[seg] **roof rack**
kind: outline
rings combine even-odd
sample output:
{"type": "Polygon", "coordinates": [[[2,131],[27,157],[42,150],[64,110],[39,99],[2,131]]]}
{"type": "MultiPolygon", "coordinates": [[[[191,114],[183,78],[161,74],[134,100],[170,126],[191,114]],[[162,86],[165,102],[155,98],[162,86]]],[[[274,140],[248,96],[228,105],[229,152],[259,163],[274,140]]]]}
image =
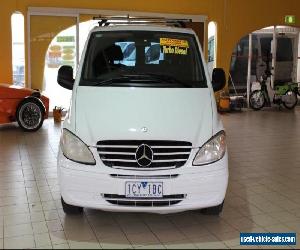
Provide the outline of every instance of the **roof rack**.
{"type": "Polygon", "coordinates": [[[186,27],[186,23],[192,22],[192,19],[175,19],[159,17],[136,17],[128,15],[120,16],[103,16],[99,16],[92,18],[95,20],[99,20],[99,26],[104,27],[102,26],[117,25],[136,25],[155,24],[179,27],[185,28],[186,27]]]}

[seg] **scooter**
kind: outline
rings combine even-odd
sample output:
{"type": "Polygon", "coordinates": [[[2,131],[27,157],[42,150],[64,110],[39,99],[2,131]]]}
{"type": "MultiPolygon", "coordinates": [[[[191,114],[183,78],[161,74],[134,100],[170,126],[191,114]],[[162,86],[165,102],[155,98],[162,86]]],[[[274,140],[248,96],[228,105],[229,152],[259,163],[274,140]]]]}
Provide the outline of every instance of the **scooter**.
{"type": "MultiPolygon", "coordinates": [[[[271,89],[273,96],[273,103],[279,105],[279,107],[282,103],[284,107],[288,109],[294,109],[297,104],[298,100],[297,96],[299,93],[298,83],[283,83],[285,84],[275,86],[275,89],[271,89]]],[[[267,66],[265,71],[262,77],[260,82],[261,88],[260,90],[254,90],[250,95],[250,107],[255,110],[259,110],[266,106],[271,106],[271,102],[267,87],[267,80],[271,77],[272,73],[271,73],[269,64],[269,60],[266,61],[267,66]]]]}

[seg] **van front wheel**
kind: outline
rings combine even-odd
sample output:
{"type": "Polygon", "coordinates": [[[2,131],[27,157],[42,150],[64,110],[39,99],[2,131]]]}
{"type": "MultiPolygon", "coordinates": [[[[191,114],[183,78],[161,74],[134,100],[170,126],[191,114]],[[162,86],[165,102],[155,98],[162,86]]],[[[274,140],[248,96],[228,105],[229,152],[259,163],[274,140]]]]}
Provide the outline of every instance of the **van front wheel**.
{"type": "Polygon", "coordinates": [[[82,214],[83,212],[83,208],[81,207],[70,205],[66,203],[65,202],[61,196],[61,201],[63,209],[63,211],[67,214],[74,214],[72,215],[78,214],[82,214]]]}

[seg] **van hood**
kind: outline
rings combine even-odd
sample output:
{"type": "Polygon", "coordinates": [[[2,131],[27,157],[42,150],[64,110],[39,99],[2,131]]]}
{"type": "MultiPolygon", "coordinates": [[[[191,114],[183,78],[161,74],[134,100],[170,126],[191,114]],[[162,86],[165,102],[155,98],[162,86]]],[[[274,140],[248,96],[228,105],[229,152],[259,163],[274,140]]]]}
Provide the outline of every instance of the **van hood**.
{"type": "Polygon", "coordinates": [[[212,135],[212,107],[211,94],[209,88],[158,88],[92,87],[79,86],[76,90],[76,94],[75,105],[76,111],[71,113],[75,116],[75,132],[88,146],[95,146],[99,140],[168,140],[189,141],[196,147],[202,146],[212,135]]]}

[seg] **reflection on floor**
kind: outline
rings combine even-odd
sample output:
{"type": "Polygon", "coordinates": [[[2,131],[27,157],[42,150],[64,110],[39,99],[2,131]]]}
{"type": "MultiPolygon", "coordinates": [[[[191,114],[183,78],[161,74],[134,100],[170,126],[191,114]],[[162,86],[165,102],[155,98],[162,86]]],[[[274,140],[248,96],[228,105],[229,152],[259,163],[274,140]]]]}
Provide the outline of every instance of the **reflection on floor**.
{"type": "MultiPolygon", "coordinates": [[[[228,136],[228,148],[230,156],[230,181],[224,211],[220,217],[205,216],[197,212],[187,212],[178,214],[166,215],[111,213],[86,209],[83,216],[65,216],[61,208],[59,188],[57,181],[56,159],[60,130],[60,126],[55,126],[52,120],[46,121],[42,129],[36,133],[22,133],[16,124],[0,126],[0,248],[155,248],[239,248],[239,232],[296,232],[300,234],[300,108],[294,112],[281,111],[274,109],[257,112],[252,111],[222,115],[228,136]]],[[[299,242],[296,248],[300,247],[299,242]]]]}

